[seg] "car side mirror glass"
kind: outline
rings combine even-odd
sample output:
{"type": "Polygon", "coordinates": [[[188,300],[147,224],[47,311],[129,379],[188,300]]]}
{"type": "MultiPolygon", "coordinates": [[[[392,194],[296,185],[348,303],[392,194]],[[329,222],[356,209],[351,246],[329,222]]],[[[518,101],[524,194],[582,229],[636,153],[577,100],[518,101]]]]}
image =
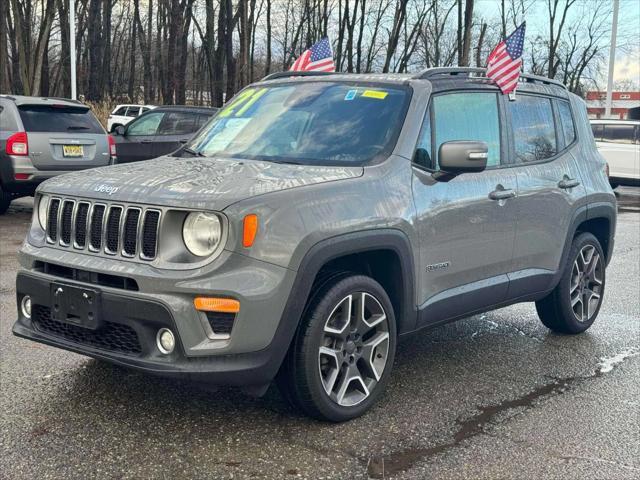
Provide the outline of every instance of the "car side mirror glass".
{"type": "Polygon", "coordinates": [[[449,141],[440,145],[438,152],[439,170],[434,176],[438,179],[444,180],[452,178],[459,174],[473,172],[479,172],[486,169],[488,156],[488,147],[485,142],[475,141],[449,141]]]}
{"type": "Polygon", "coordinates": [[[124,136],[125,134],[125,127],[121,125],[120,125],[115,128],[115,133],[120,136],[124,136]]]}

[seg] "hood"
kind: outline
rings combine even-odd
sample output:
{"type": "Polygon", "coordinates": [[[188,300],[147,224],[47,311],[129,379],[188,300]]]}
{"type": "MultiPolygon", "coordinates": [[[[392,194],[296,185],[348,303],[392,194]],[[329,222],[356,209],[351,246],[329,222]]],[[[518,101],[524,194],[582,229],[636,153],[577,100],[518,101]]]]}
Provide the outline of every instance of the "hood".
{"type": "Polygon", "coordinates": [[[209,158],[192,158],[160,157],[153,160],[118,165],[75,172],[55,177],[43,183],[39,191],[47,193],[104,200],[187,208],[199,208],[219,211],[236,202],[254,196],[282,190],[362,176],[363,167],[333,167],[293,165],[259,161],[209,158]]]}

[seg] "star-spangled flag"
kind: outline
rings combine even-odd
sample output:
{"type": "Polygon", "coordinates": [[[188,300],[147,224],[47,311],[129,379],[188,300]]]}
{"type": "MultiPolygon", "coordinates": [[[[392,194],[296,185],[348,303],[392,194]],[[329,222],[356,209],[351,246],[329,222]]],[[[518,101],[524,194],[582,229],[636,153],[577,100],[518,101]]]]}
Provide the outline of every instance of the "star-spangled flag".
{"type": "Polygon", "coordinates": [[[526,22],[524,22],[503,41],[496,46],[489,56],[487,62],[487,77],[493,79],[495,83],[499,86],[503,94],[509,94],[515,90],[522,70],[522,57],[524,41],[526,22]]]}
{"type": "Polygon", "coordinates": [[[325,37],[308,49],[303,52],[296,60],[291,67],[289,71],[314,71],[335,72],[335,67],[332,49],[329,40],[325,37]]]}

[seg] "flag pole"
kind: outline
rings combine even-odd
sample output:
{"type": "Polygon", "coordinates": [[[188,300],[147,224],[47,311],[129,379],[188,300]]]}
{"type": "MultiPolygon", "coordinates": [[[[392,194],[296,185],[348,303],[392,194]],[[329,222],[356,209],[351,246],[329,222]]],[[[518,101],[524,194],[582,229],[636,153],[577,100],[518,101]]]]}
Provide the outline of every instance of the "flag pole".
{"type": "Polygon", "coordinates": [[[613,17],[612,24],[610,53],[609,58],[608,75],[606,99],[605,118],[611,117],[612,103],[613,78],[614,72],[616,43],[618,20],[619,0],[614,0],[613,7],[613,17]]]}
{"type": "Polygon", "coordinates": [[[70,73],[71,93],[71,97],[74,101],[77,99],[76,80],[76,54],[75,21],[75,0],[69,0],[69,7],[70,45],[70,73]]]}

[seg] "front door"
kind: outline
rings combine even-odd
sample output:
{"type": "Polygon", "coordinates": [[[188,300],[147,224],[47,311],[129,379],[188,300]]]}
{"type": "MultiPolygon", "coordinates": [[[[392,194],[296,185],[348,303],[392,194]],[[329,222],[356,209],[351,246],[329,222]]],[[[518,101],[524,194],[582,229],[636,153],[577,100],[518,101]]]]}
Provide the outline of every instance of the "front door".
{"type": "Polygon", "coordinates": [[[436,323],[474,312],[503,301],[506,296],[513,252],[516,220],[514,201],[516,193],[516,177],[511,168],[503,168],[505,138],[500,129],[501,119],[500,99],[495,91],[435,94],[432,98],[429,112],[423,125],[414,166],[413,193],[416,206],[416,225],[420,240],[420,269],[418,277],[420,311],[419,326],[436,323]],[[441,144],[453,140],[485,141],[489,148],[488,166],[484,172],[462,174],[447,182],[435,181],[430,172],[438,169],[438,149],[441,144]]]}
{"type": "Polygon", "coordinates": [[[158,127],[165,114],[164,112],[150,112],[137,118],[127,125],[126,130],[124,135],[115,137],[116,141],[116,150],[118,163],[125,163],[139,161],[154,158],[153,144],[156,138],[158,127]]]}

